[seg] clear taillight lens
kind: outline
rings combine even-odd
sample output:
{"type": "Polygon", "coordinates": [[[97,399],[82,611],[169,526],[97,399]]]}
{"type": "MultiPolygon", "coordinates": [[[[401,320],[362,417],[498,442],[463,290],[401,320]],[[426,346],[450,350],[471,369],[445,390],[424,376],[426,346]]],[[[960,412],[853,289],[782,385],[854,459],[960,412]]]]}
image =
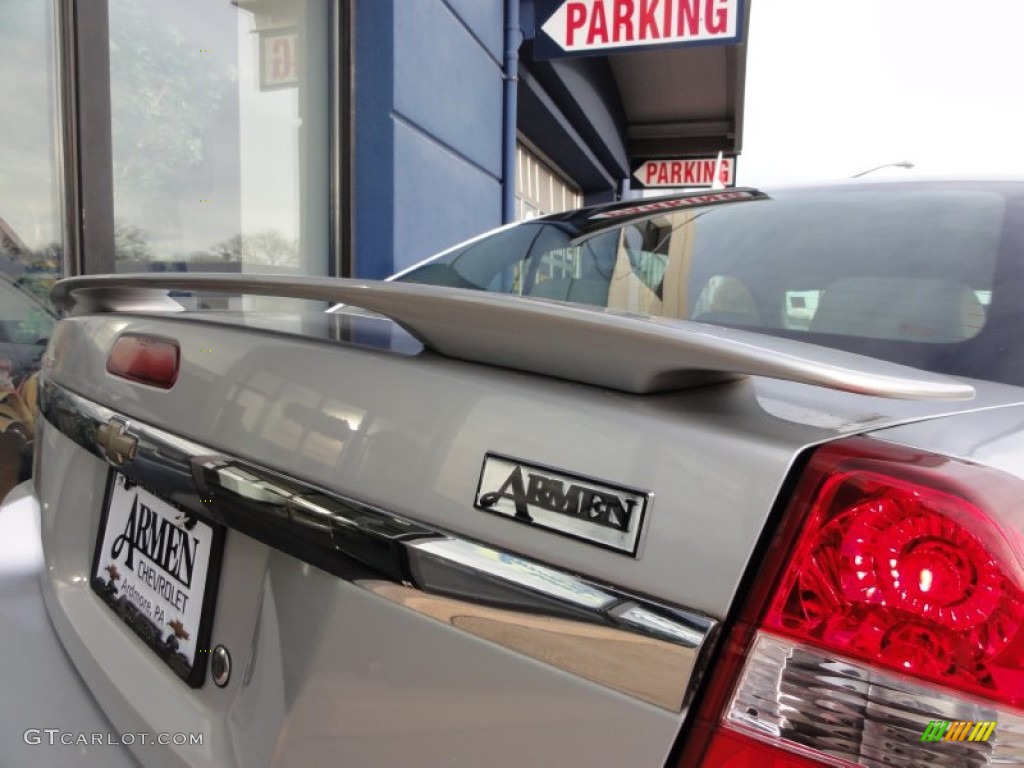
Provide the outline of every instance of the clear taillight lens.
{"type": "Polygon", "coordinates": [[[816,449],[802,474],[780,529],[716,668],[683,751],[682,765],[975,765],[1024,764],[1024,481],[992,469],[866,438],[851,438],[816,449]],[[932,722],[998,723],[985,740],[967,738],[952,729],[937,742],[922,739],[932,722]]]}
{"type": "MultiPolygon", "coordinates": [[[[748,653],[743,672],[723,715],[724,728],[715,735],[732,732],[726,740],[753,750],[780,749],[807,757],[796,765],[928,766],[932,768],[1021,764],[1024,753],[1024,718],[1023,713],[894,674],[773,635],[758,631],[748,653]],[[931,723],[947,723],[938,735],[931,729],[936,740],[924,740],[931,723]]],[[[706,759],[705,765],[719,765],[719,761],[706,759]]]]}

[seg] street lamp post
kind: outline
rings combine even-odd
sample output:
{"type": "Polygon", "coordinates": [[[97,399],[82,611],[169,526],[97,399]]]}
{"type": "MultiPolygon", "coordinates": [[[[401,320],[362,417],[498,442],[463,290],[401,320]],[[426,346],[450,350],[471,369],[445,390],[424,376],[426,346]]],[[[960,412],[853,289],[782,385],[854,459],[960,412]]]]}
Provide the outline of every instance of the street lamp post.
{"type": "Polygon", "coordinates": [[[898,167],[908,169],[914,168],[914,163],[907,160],[888,163],[873,167],[853,175],[849,178],[857,178],[881,169],[889,167],[898,167]]]}

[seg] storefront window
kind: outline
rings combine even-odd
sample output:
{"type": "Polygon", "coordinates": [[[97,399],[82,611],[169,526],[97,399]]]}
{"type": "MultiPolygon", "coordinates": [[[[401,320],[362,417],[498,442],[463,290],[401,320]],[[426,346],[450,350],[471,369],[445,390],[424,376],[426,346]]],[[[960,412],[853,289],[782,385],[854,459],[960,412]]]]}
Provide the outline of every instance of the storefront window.
{"type": "Polygon", "coordinates": [[[265,271],[326,274],[328,270],[329,196],[329,123],[328,4],[285,0],[109,0],[109,14],[115,269],[120,272],[164,270],[265,271]]]}
{"type": "Polygon", "coordinates": [[[56,318],[47,300],[48,289],[59,275],[63,240],[60,215],[60,193],[57,133],[53,7],[43,0],[4,0],[0,5],[0,104],[4,118],[0,123],[0,496],[29,473],[33,433],[35,372],[56,318]]]}
{"type": "Polygon", "coordinates": [[[554,213],[575,209],[582,205],[582,197],[578,189],[568,182],[536,153],[521,143],[517,143],[516,192],[519,220],[523,221],[554,213]]]}

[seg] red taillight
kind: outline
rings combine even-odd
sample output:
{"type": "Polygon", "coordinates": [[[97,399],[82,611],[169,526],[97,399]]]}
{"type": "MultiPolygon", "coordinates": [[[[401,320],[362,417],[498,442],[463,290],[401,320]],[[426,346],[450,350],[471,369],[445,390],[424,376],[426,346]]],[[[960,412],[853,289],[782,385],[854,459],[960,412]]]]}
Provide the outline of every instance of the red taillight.
{"type": "Polygon", "coordinates": [[[114,375],[133,381],[169,390],[174,384],[178,375],[180,354],[177,342],[169,339],[139,334],[129,333],[121,336],[116,340],[107,360],[107,371],[114,375]]]}
{"type": "Polygon", "coordinates": [[[806,521],[762,624],[764,629],[906,674],[1017,707],[1024,707],[1024,567],[1019,527],[1024,484],[992,470],[894,446],[871,443],[866,454],[861,440],[823,447],[812,460],[802,488],[809,500],[806,521]]]}
{"type": "Polygon", "coordinates": [[[993,469],[865,438],[853,438],[823,446],[812,455],[746,606],[726,644],[684,748],[682,765],[835,765],[886,762],[885,750],[910,750],[909,755],[930,765],[965,764],[967,746],[922,744],[922,734],[932,720],[1000,721],[992,740],[969,747],[1011,759],[1024,758],[1024,711],[1024,681],[1024,482],[993,469]]]}
{"type": "Polygon", "coordinates": [[[780,750],[772,745],[746,737],[739,733],[723,729],[716,733],[704,755],[704,765],[716,768],[821,768],[822,764],[819,760],[780,750]]]}

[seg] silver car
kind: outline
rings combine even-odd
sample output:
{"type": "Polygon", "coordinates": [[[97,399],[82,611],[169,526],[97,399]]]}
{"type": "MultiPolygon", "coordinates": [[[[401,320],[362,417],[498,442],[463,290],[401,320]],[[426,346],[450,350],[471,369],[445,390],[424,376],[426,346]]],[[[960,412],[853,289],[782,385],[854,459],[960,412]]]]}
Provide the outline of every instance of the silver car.
{"type": "Polygon", "coordinates": [[[64,313],[43,358],[35,475],[0,507],[0,529],[18,532],[17,604],[35,623],[5,627],[4,677],[9,699],[1,737],[17,760],[162,765],[543,766],[980,766],[1024,763],[1024,242],[1024,183],[937,181],[778,190],[734,189],[604,205],[507,227],[463,244],[385,282],[258,275],[118,275],[65,279],[51,294],[64,313]],[[192,310],[182,291],[238,294],[230,311],[192,310]],[[261,295],[296,299],[295,306],[261,305],[261,295]],[[33,601],[40,589],[49,624],[33,601]]]}

